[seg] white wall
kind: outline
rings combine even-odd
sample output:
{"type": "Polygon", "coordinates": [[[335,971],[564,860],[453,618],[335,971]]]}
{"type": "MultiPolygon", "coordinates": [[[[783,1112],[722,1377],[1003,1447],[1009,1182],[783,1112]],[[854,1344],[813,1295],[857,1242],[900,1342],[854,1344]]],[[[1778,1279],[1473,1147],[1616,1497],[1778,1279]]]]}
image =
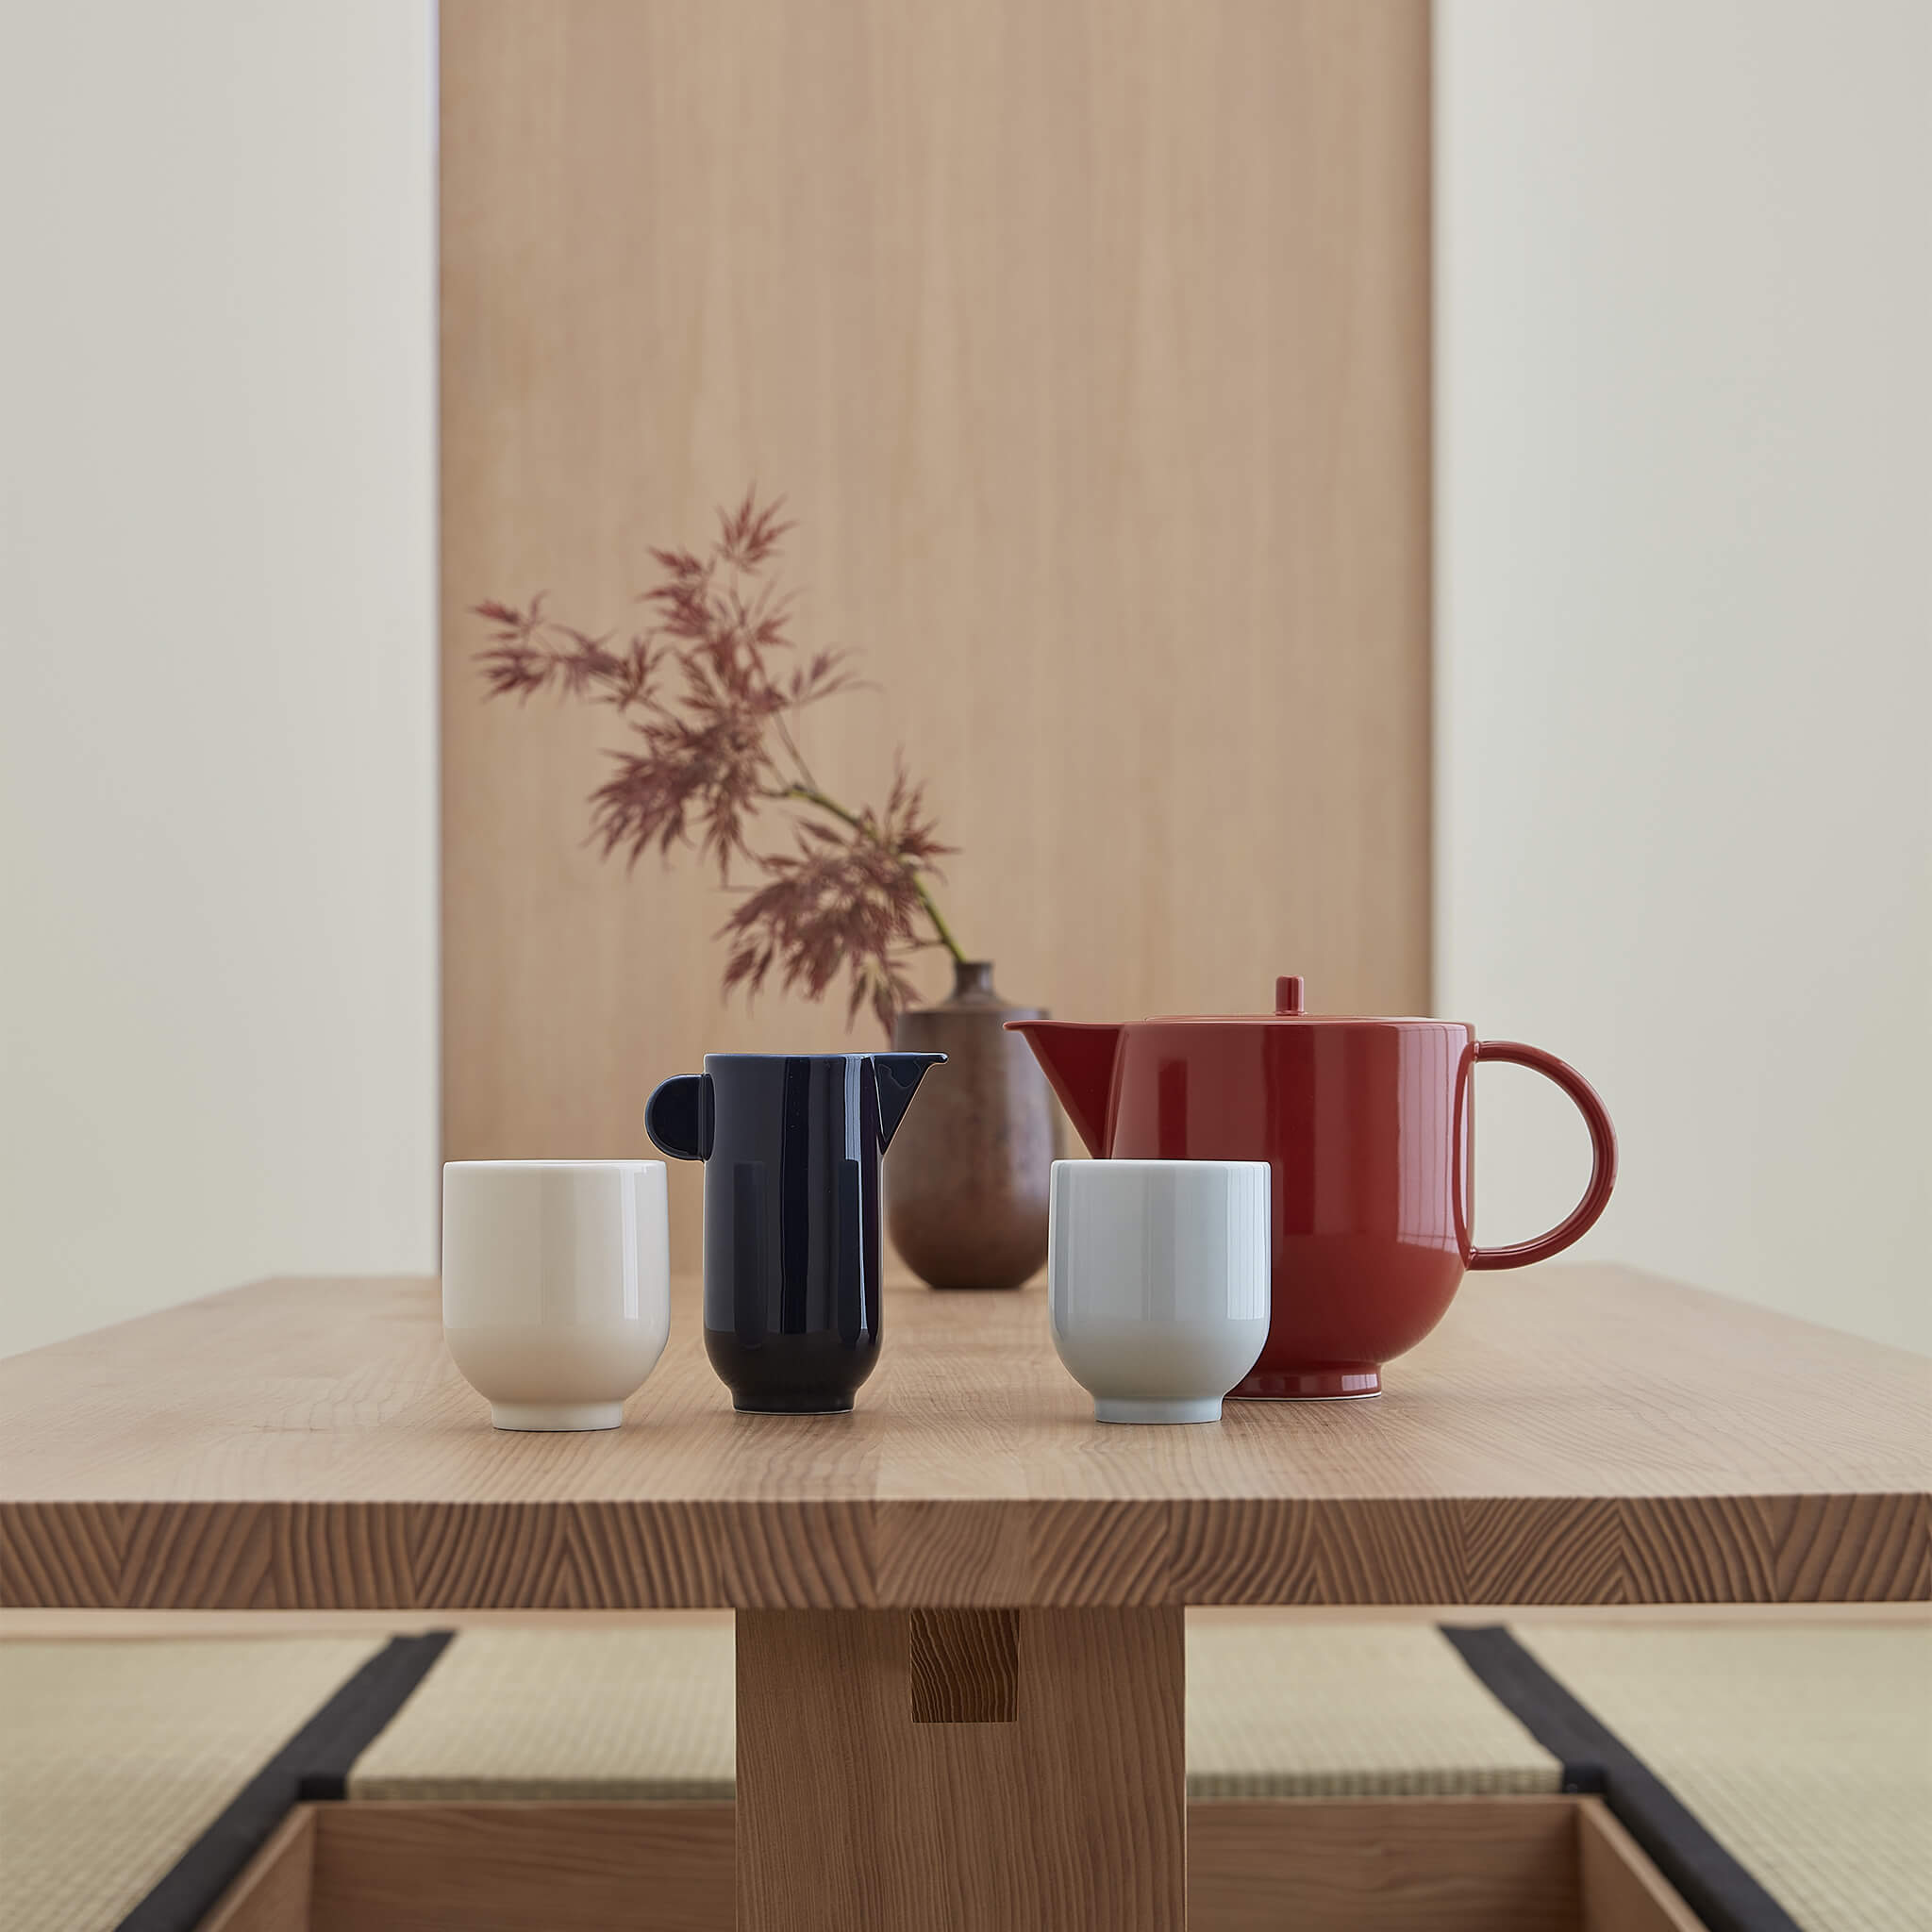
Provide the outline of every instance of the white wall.
{"type": "Polygon", "coordinates": [[[435,1116],[433,26],[422,0],[264,6],[258,0],[117,0],[110,5],[8,8],[0,52],[0,1353],[22,1348],[265,1273],[433,1267],[435,1116]]]}
{"type": "MultiPolygon", "coordinates": [[[[1568,1054],[1604,1088],[1624,1139],[1620,1195],[1583,1252],[1624,1257],[1842,1325],[1930,1347],[1932,914],[1927,913],[1932,275],[1925,212],[1932,10],[1920,0],[1440,0],[1438,1008],[1568,1054]]],[[[326,8],[117,4],[8,10],[0,53],[0,1338],[9,1351],[268,1271],[432,1266],[435,1163],[432,26],[423,0],[341,0],[326,8]]],[[[1480,1232],[1503,1240],[1552,1220],[1580,1180],[1582,1134],[1528,1074],[1483,1074],[1480,1232]]]]}
{"type": "MultiPolygon", "coordinates": [[[[1909,0],[1438,0],[1439,540],[1438,1008],[1564,1054],[1598,1081],[1621,1129],[1624,1173],[1616,1201],[1585,1247],[1871,1336],[1932,1348],[1932,791],[1926,748],[1932,679],[1932,6],[1909,0]]],[[[1553,1219],[1581,1183],[1583,1135],[1528,1074],[1483,1074],[1480,1235],[1515,1238],[1553,1219]]]]}

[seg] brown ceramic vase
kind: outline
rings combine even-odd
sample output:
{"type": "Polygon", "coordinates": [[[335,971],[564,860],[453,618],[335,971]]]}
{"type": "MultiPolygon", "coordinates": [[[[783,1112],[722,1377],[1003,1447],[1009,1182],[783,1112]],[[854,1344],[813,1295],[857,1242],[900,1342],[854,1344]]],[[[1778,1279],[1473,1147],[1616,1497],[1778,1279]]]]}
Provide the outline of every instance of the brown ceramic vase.
{"type": "Polygon", "coordinates": [[[944,1078],[930,1080],[896,1135],[885,1169],[886,1214],[891,1240],[904,1262],[935,1289],[1010,1289],[1028,1281],[1047,1258],[1050,1164],[1060,1154],[1058,1119],[1046,1079],[1022,1036],[1004,1031],[1006,1022],[1047,1017],[1041,1009],[1008,1005],[993,987],[990,961],[957,962],[955,990],[941,1005],[902,1011],[894,1030],[895,1049],[946,1054],[944,1078]]]}

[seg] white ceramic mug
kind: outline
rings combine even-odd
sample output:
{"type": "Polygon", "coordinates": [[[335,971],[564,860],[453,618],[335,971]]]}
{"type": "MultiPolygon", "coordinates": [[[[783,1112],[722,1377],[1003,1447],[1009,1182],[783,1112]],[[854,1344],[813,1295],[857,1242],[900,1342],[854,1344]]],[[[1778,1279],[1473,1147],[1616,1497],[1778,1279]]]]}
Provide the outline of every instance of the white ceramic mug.
{"type": "Polygon", "coordinates": [[[1220,1419],[1224,1395],[1253,1367],[1270,1326],[1270,1167],[1259,1161],[1096,1159],[1057,1161],[1052,1166],[1049,1227],[1049,1311],[1054,1345],[1067,1370],[1093,1395],[1096,1420],[1112,1423],[1203,1423],[1220,1419]]]}
{"type": "Polygon", "coordinates": [[[450,1353],[466,1380],[490,1402],[495,1427],[509,1430],[602,1429],[620,1425],[624,1400],[641,1386],[662,1353],[670,1331],[666,1163],[655,1160],[448,1162],[443,1168],[442,1267],[443,1323],[450,1353]]]}

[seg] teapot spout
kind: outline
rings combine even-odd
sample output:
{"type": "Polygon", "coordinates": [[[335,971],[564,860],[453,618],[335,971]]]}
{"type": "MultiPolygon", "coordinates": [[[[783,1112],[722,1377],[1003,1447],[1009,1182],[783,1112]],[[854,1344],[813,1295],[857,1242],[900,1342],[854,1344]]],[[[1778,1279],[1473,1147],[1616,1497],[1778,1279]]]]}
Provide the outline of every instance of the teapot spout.
{"type": "Polygon", "coordinates": [[[1006,1029],[1024,1036],[1089,1152],[1096,1158],[1107,1158],[1109,1139],[1109,1112],[1118,1048],[1124,1028],[1120,1025],[1035,1020],[1008,1022],[1006,1029]]]}
{"type": "Polygon", "coordinates": [[[879,1115],[879,1137],[881,1153],[888,1149],[900,1123],[925,1074],[947,1059],[943,1053],[891,1052],[872,1055],[876,1080],[879,1115]]]}

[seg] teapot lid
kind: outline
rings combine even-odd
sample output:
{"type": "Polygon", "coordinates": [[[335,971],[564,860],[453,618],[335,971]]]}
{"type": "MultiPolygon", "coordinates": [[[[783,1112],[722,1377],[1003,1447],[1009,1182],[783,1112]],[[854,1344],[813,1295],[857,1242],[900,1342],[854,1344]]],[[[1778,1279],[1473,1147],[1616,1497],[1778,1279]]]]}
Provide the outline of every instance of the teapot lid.
{"type": "Polygon", "coordinates": [[[1162,1025],[1193,1023],[1219,1024],[1264,1025],[1275,1021],[1291,1020],[1304,1024],[1441,1024],[1386,1018],[1368,1019],[1340,1015],[1315,1015],[1307,1013],[1305,1007],[1305,983],[1302,974],[1285,974],[1276,977],[1274,1012],[1245,1015],[1166,1015],[1152,1023],[1162,1025]]]}
{"type": "Polygon", "coordinates": [[[1274,1010],[1273,1014],[1233,1015],[1178,1015],[1163,1016],[1154,1024],[1167,1024],[1201,1020],[1211,1024],[1253,1024],[1274,1018],[1297,1018],[1311,1017],[1305,1014],[1303,975],[1278,975],[1275,981],[1274,1010]]]}

